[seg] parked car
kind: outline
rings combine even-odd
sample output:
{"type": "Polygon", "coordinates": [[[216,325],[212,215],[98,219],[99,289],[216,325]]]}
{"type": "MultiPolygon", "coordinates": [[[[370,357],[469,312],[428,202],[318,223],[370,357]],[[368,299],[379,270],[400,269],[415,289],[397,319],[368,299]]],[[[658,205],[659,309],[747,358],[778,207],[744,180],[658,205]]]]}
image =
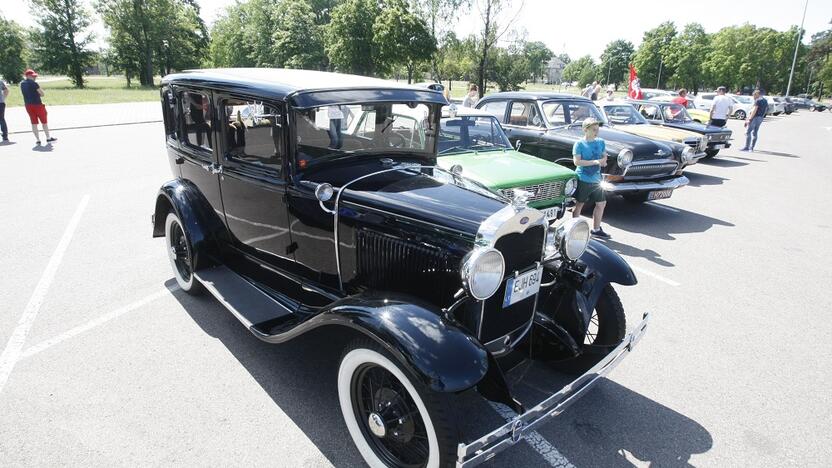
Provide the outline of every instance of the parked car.
{"type": "Polygon", "coordinates": [[[658,141],[671,141],[689,146],[693,152],[692,156],[683,159],[683,168],[692,165],[706,156],[707,140],[703,135],[691,131],[650,124],[629,102],[622,100],[609,101],[608,100],[596,101],[596,105],[603,113],[611,128],[658,141]]]}
{"type": "Polygon", "coordinates": [[[653,101],[629,101],[650,123],[692,131],[703,135],[707,139],[706,158],[713,158],[720,150],[731,146],[732,130],[696,122],[691,118],[684,107],[678,104],[653,101]]]}
{"type": "Polygon", "coordinates": [[[808,108],[812,111],[821,112],[826,110],[829,108],[827,105],[816,101],[810,100],[807,101],[808,108]]]}
{"type": "Polygon", "coordinates": [[[512,146],[495,117],[479,109],[446,107],[441,120],[438,147],[438,166],[476,181],[510,199],[514,198],[516,190],[526,191],[529,206],[541,210],[549,221],[561,218],[565,211],[565,205],[577,188],[576,172],[562,166],[515,150],[512,146]]]}
{"type": "Polygon", "coordinates": [[[768,103],[768,107],[772,114],[776,116],[782,114],[785,110],[784,104],[775,100],[774,96],[764,96],[768,103]]]}
{"type": "MultiPolygon", "coordinates": [[[[694,99],[689,98],[687,102],[686,108],[688,113],[695,122],[704,123],[708,123],[710,119],[710,112],[709,114],[710,107],[707,111],[695,108],[694,99]]],[[[660,96],[650,99],[650,100],[662,102],[671,102],[678,96],[660,96]]]]}
{"type": "Polygon", "coordinates": [[[670,197],[674,190],[688,184],[688,180],[682,173],[683,166],[692,160],[694,153],[688,146],[671,142],[661,142],[613,129],[608,125],[603,115],[591,100],[578,96],[554,93],[513,92],[509,93],[497,93],[486,96],[477,103],[477,107],[497,117],[501,122],[509,138],[518,150],[571,168],[573,164],[572,150],[575,142],[584,137],[581,124],[585,118],[591,117],[603,122],[598,135],[605,140],[608,163],[602,170],[604,176],[603,187],[609,194],[620,194],[627,200],[641,202],[670,197]]]}
{"type": "Polygon", "coordinates": [[[258,339],[278,344],[320,327],[329,327],[348,342],[339,363],[336,388],[346,428],[369,466],[471,466],[489,459],[559,413],[629,354],[647,327],[646,315],[631,334],[626,333],[624,310],[611,283],[636,284],[635,274],[619,255],[590,238],[589,222],[579,217],[553,225],[521,195],[509,201],[472,180],[435,166],[441,107],[447,103],[439,92],[364,77],[298,70],[224,69],[171,74],[162,79],[161,96],[166,146],[174,179],[162,185],[154,203],[153,236],[163,238],[177,286],[190,295],[206,289],[258,339]],[[582,375],[544,400],[520,402],[509,383],[525,379],[529,360],[577,369],[582,375]],[[462,397],[502,403],[517,413],[506,423],[474,433],[460,424],[470,419],[457,401],[462,397]]]}
{"type": "Polygon", "coordinates": [[[792,97],[790,98],[796,109],[811,109],[811,103],[810,105],[811,100],[806,98],[800,97],[792,97]]]}
{"type": "Polygon", "coordinates": [[[678,95],[676,92],[672,91],[658,89],[648,88],[641,88],[643,99],[648,100],[652,99],[657,97],[668,96],[672,98],[678,95]]]}
{"type": "Polygon", "coordinates": [[[754,100],[751,96],[728,94],[734,101],[733,113],[732,116],[737,119],[741,120],[745,120],[751,112],[754,105],[754,100]]]}
{"type": "Polygon", "coordinates": [[[789,115],[794,112],[795,109],[793,104],[788,99],[778,96],[772,96],[772,98],[777,104],[782,105],[784,114],[789,115]]]}

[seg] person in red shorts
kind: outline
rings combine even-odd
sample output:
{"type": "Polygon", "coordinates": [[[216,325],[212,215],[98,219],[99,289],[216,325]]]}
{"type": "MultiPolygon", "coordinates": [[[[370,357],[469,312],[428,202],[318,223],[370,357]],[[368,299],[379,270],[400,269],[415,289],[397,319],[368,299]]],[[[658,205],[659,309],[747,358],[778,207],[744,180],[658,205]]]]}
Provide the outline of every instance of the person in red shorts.
{"type": "Polygon", "coordinates": [[[47,144],[57,140],[56,138],[50,136],[47,121],[47,113],[46,108],[41,99],[44,93],[35,80],[38,75],[33,69],[27,69],[24,73],[25,79],[20,85],[24,100],[25,108],[30,118],[30,122],[32,125],[32,131],[36,139],[37,146],[41,144],[38,128],[38,122],[40,122],[46,137],[47,144]]]}

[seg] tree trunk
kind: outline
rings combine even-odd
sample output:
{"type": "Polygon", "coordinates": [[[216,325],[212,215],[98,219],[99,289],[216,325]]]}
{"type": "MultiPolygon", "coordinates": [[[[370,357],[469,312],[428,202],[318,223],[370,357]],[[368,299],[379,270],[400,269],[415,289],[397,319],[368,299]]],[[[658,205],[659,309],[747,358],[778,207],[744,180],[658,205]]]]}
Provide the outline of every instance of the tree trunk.
{"type": "Polygon", "coordinates": [[[414,66],[412,63],[408,63],[410,64],[406,65],[408,78],[408,84],[412,84],[412,81],[414,66]]]}
{"type": "Polygon", "coordinates": [[[83,76],[83,72],[80,61],[79,53],[75,39],[74,20],[71,7],[69,0],[64,0],[64,11],[67,30],[66,29],[67,40],[69,44],[71,57],[70,69],[70,73],[76,88],[84,88],[83,76]]]}

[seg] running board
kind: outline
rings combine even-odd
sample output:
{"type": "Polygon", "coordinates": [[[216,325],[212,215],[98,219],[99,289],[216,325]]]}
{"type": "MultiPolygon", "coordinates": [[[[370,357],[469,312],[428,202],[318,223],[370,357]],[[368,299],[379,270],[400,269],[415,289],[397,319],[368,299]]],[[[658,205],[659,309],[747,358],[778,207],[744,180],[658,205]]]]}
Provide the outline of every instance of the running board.
{"type": "Polygon", "coordinates": [[[261,330],[261,326],[278,321],[287,320],[294,316],[293,312],[281,303],[271,297],[240,275],[223,265],[200,270],[194,273],[195,278],[226,308],[242,323],[258,337],[264,334],[261,330]]]}

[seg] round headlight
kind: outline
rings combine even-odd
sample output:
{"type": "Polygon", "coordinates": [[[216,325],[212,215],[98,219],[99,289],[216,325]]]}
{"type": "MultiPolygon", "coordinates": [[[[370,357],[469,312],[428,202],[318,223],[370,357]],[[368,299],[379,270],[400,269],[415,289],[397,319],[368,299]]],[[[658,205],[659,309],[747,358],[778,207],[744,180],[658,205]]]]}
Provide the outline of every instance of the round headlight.
{"type": "Polygon", "coordinates": [[[479,248],[471,252],[466,258],[461,271],[463,283],[471,296],[478,300],[483,300],[488,298],[495,294],[502,282],[504,273],[504,260],[502,255],[498,250],[491,248],[479,248]]]}
{"type": "Polygon", "coordinates": [[[633,158],[633,154],[631,150],[627,149],[624,149],[619,152],[618,157],[618,165],[621,167],[625,167],[631,164],[633,158]]]}
{"type": "Polygon", "coordinates": [[[686,146],[682,151],[682,158],[685,163],[689,163],[690,162],[694,159],[695,153],[692,147],[686,146]]]}
{"type": "Polygon", "coordinates": [[[576,179],[569,179],[566,183],[564,187],[564,192],[566,196],[572,196],[575,192],[577,187],[577,183],[576,179]]]}
{"type": "Polygon", "coordinates": [[[563,255],[570,260],[577,260],[583,254],[586,249],[591,236],[590,227],[588,221],[584,218],[572,218],[558,227],[556,238],[558,248],[563,255]]]}

